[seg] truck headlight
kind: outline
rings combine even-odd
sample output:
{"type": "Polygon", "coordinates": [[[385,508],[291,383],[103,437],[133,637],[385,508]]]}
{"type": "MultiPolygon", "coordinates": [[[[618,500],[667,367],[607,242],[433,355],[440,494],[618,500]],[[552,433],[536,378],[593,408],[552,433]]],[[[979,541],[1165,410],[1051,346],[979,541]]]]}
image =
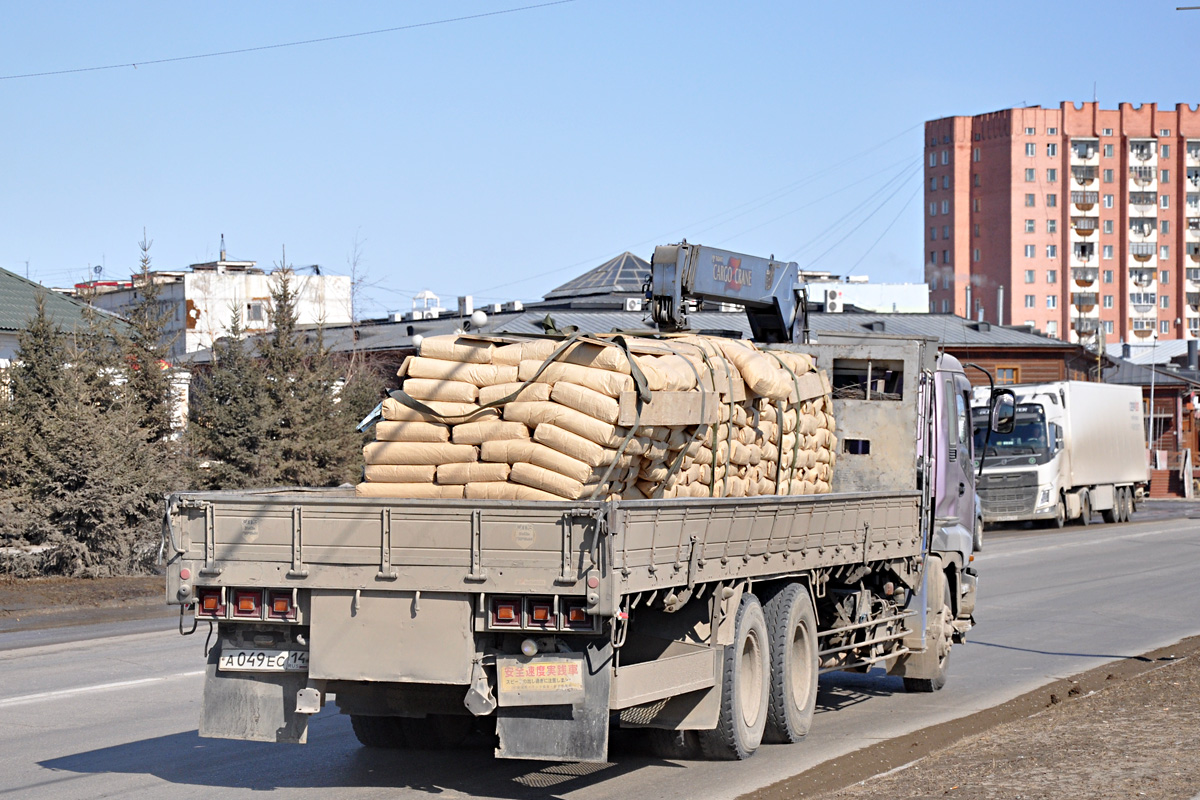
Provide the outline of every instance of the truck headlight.
{"type": "Polygon", "coordinates": [[[1048,488],[1046,488],[1041,491],[1038,504],[1042,506],[1049,504],[1050,500],[1050,496],[1051,490],[1048,488]]]}

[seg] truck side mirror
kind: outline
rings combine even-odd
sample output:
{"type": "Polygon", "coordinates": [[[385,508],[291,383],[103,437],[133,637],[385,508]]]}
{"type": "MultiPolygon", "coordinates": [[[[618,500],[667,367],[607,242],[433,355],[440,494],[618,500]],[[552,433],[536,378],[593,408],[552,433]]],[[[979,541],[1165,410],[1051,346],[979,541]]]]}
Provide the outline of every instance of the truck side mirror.
{"type": "Polygon", "coordinates": [[[1007,435],[1013,432],[1015,424],[1015,396],[1010,390],[998,389],[993,392],[990,403],[990,426],[993,432],[1007,435]]]}

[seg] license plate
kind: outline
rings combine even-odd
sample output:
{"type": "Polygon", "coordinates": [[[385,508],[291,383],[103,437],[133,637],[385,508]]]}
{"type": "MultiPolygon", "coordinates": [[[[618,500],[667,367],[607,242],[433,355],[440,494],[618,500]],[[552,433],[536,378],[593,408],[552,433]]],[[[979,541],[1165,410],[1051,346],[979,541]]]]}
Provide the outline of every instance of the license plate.
{"type": "Polygon", "coordinates": [[[310,652],[302,650],[295,651],[255,649],[235,649],[221,652],[217,669],[229,671],[283,672],[304,672],[308,670],[310,652]]]}

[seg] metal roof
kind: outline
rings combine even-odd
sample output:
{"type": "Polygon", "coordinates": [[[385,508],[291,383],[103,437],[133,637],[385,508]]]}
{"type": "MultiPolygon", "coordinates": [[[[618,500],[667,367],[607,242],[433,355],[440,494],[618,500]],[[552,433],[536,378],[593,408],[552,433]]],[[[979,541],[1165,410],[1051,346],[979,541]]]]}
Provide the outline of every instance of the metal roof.
{"type": "Polygon", "coordinates": [[[1117,366],[1104,370],[1104,383],[1146,386],[1151,385],[1152,375],[1154,384],[1162,386],[1200,385],[1200,377],[1195,373],[1167,369],[1160,367],[1156,368],[1121,358],[1111,358],[1117,366]]]}
{"type": "Polygon", "coordinates": [[[641,293],[644,285],[650,277],[651,268],[650,263],[628,251],[590,270],[560,286],[545,295],[546,300],[589,295],[610,295],[626,293],[641,293]]]}
{"type": "MultiPolygon", "coordinates": [[[[0,269],[0,331],[15,332],[24,329],[36,311],[38,296],[43,297],[47,314],[62,329],[73,329],[83,321],[84,310],[88,308],[86,303],[58,292],[4,269],[0,269]]],[[[91,309],[94,314],[119,318],[98,309],[91,309]]]]}

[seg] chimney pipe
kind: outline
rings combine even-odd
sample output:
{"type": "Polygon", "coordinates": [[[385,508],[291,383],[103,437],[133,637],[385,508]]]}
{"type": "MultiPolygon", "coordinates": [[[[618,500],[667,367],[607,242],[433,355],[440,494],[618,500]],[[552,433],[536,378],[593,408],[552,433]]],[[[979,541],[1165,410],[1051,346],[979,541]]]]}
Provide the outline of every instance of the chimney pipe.
{"type": "Polygon", "coordinates": [[[1187,368],[1194,371],[1200,369],[1200,342],[1196,339],[1187,339],[1187,368]]]}
{"type": "Polygon", "coordinates": [[[997,325],[1003,326],[1004,322],[1004,315],[1003,311],[1004,299],[1004,286],[1000,285],[998,288],[997,303],[997,325]]]}
{"type": "Polygon", "coordinates": [[[1130,359],[1131,353],[1131,344],[1127,342],[1122,344],[1121,357],[1126,360],[1130,359]]]}
{"type": "Polygon", "coordinates": [[[221,234],[220,249],[220,253],[219,260],[223,262],[226,260],[226,247],[223,233],[221,234]]]}

